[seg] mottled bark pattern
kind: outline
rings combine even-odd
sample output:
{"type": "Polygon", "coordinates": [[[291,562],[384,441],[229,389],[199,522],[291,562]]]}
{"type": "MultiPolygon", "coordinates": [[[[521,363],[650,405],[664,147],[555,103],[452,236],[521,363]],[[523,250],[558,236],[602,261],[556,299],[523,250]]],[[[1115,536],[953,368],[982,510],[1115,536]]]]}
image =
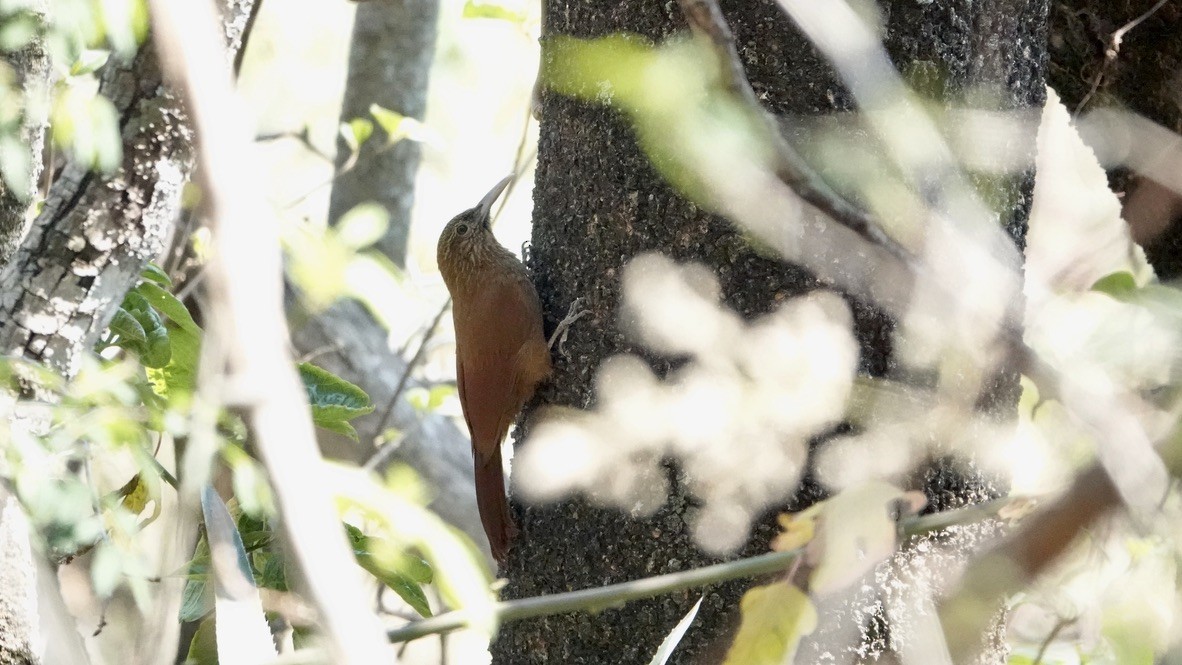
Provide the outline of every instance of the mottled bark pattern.
{"type": "MultiPolygon", "coordinates": [[[[817,287],[809,273],[758,254],[727,221],[705,213],[676,195],[646,162],[625,120],[609,109],[546,94],[543,106],[531,261],[550,327],[562,316],[573,299],[581,296],[594,316],[574,324],[563,356],[556,355],[554,377],[535,402],[587,406],[593,401],[592,379],[602,359],[619,352],[640,353],[659,371],[668,371],[676,360],[654,357],[628,340],[617,323],[620,272],[630,258],[644,251],[660,251],[678,260],[704,262],[718,274],[727,304],[748,318],[767,312],[783,300],[817,287]]],[[[502,595],[513,598],[598,586],[715,563],[693,546],[685,518],[694,505],[671,466],[672,496],[654,516],[640,520],[575,499],[544,506],[518,506],[522,531],[504,573],[510,580],[502,595]]],[[[930,59],[946,71],[950,95],[972,83],[998,83],[1007,106],[1039,105],[1043,98],[1045,1],[1009,2],[994,15],[993,3],[949,2],[920,4],[911,0],[883,3],[889,51],[904,69],[912,59],[930,59]]],[[[672,660],[678,663],[719,663],[736,620],[739,596],[749,582],[735,582],[634,603],[594,615],[579,612],[504,625],[492,649],[495,663],[647,663],[661,640],[702,593],[706,596],[697,619],[672,660]]],[[[850,98],[831,70],[771,1],[736,0],[722,3],[754,90],[769,110],[780,115],[817,114],[852,108],[850,98]]],[[[674,3],[555,0],[546,3],[544,36],[594,37],[628,30],[658,41],[686,27],[674,3]]],[[[852,302],[862,353],[862,370],[878,376],[889,371],[891,322],[864,303],[852,302]]],[[[1009,226],[1017,239],[1022,235],[1031,181],[1019,177],[1009,226]]],[[[770,515],[756,526],[742,555],[764,552],[774,531],[770,515]]],[[[787,507],[798,510],[824,496],[810,478],[787,507]]],[[[965,491],[965,483],[942,478],[930,485],[950,503],[965,491]]]]}
{"type": "MultiPolygon", "coordinates": [[[[54,184],[44,207],[11,261],[0,272],[0,355],[18,356],[47,364],[68,375],[77,370],[82,355],[93,344],[145,264],[158,254],[179,210],[181,189],[193,166],[192,135],[178,101],[164,87],[152,47],[145,45],[131,62],[110,62],[103,71],[100,91],[112,101],[119,113],[124,156],[119,169],[108,175],[92,173],[74,163],[67,166],[54,184]]],[[[231,54],[241,45],[241,34],[252,0],[227,0],[223,8],[224,26],[231,54]]]]}

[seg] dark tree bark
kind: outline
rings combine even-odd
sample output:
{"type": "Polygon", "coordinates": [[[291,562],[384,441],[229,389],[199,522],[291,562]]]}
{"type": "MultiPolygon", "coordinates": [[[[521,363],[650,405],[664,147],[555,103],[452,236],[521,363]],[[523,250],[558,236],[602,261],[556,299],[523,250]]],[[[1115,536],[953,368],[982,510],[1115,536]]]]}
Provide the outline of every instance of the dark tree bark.
{"type": "MultiPolygon", "coordinates": [[[[429,72],[434,53],[438,0],[403,0],[357,3],[349,62],[349,71],[340,119],[346,123],[355,118],[369,118],[372,103],[420,121],[425,113],[429,72]]],[[[403,140],[391,149],[385,149],[383,133],[378,131],[362,148],[356,166],[341,175],[334,184],[329,211],[329,224],[335,224],[345,212],[363,201],[376,201],[389,212],[390,222],[385,234],[375,246],[400,267],[405,263],[415,178],[419,163],[420,148],[415,141],[403,140]]],[[[338,139],[337,167],[341,168],[350,156],[348,145],[338,139]]]]}
{"type": "MultiPolygon", "coordinates": [[[[593,402],[592,379],[601,360],[620,351],[640,354],[662,375],[675,365],[634,345],[618,325],[619,277],[626,262],[641,252],[659,251],[678,260],[703,262],[718,275],[726,304],[748,319],[769,311],[780,301],[818,287],[810,273],[760,255],[728,221],[705,213],[676,194],[649,165],[625,119],[608,109],[547,93],[543,103],[531,262],[550,327],[564,314],[571,301],[582,296],[593,315],[575,325],[552,378],[532,407],[545,403],[585,407],[593,402]]],[[[670,466],[671,496],[651,518],[635,519],[576,498],[545,506],[517,506],[522,531],[503,573],[511,580],[502,595],[513,598],[592,587],[700,566],[718,561],[695,548],[686,521],[695,504],[670,466]]],[[[942,73],[944,98],[951,102],[972,86],[990,87],[1002,108],[1039,107],[1044,100],[1046,0],[977,3],[961,0],[940,3],[882,2],[887,48],[899,68],[929,64],[942,73]]],[[[644,663],[702,591],[687,591],[594,614],[568,614],[505,625],[493,647],[494,663],[644,663]]],[[[815,115],[853,109],[852,99],[828,65],[771,2],[735,0],[724,7],[749,79],[767,109],[780,116],[815,115]]],[[[630,31],[658,41],[686,27],[674,4],[556,1],[546,3],[543,40],[560,34],[587,37],[630,31]]],[[[748,582],[735,582],[708,588],[698,618],[673,659],[682,663],[719,663],[737,617],[738,601],[748,582]]],[[[875,376],[891,373],[891,322],[870,304],[852,300],[856,331],[861,347],[861,370],[875,376]]],[[[936,507],[945,507],[988,494],[979,478],[941,467],[927,473],[924,486],[936,507]]],[[[1013,206],[1002,219],[1017,242],[1023,237],[1032,184],[1028,173],[1003,182],[1013,206]]],[[[775,531],[771,514],[755,525],[742,555],[764,552],[775,531]]],[[[785,509],[796,510],[823,498],[823,489],[808,477],[785,509]]],[[[1013,404],[1017,376],[1006,373],[992,388],[994,405],[1013,404]]],[[[803,652],[797,662],[816,662],[803,652]]]]}

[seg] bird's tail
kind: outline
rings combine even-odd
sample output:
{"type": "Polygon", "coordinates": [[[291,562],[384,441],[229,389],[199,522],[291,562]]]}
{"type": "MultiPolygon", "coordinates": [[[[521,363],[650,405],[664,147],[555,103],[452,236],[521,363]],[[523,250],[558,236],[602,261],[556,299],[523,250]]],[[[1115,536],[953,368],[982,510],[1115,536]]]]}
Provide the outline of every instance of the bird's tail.
{"type": "Polygon", "coordinates": [[[499,563],[503,564],[506,558],[511,537],[517,532],[509,508],[505,489],[501,450],[501,446],[497,445],[493,454],[483,461],[477,455],[475,461],[475,486],[478,509],[493,557],[499,563]]]}

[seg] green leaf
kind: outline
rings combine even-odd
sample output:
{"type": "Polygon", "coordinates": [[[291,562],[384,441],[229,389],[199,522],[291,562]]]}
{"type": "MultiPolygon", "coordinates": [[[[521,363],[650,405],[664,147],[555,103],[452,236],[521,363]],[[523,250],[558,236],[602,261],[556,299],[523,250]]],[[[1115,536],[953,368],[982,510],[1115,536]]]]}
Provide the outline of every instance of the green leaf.
{"type": "Polygon", "coordinates": [[[527,15],[522,11],[517,11],[496,3],[471,0],[467,0],[464,5],[462,17],[466,19],[492,19],[508,21],[520,25],[526,23],[527,15]]]}
{"type": "Polygon", "coordinates": [[[141,277],[164,286],[172,286],[172,281],[166,272],[160,266],[150,262],[145,266],[141,272],[141,277]]]}
{"type": "Polygon", "coordinates": [[[90,570],[95,595],[102,599],[109,598],[115,589],[123,574],[123,567],[120,554],[116,547],[108,542],[101,542],[94,549],[90,570]]]}
{"type": "Polygon", "coordinates": [[[175,323],[167,323],[171,347],[171,358],[165,366],[158,368],[148,367],[147,376],[155,392],[162,397],[172,398],[191,393],[195,388],[196,371],[200,352],[200,336],[183,329],[175,323]]]}
{"type": "Polygon", "coordinates": [[[212,616],[202,621],[193,635],[184,665],[218,665],[215,622],[212,616]]]}
{"type": "Polygon", "coordinates": [[[388,226],[388,213],[382,205],[372,202],[367,202],[354,207],[344,214],[338,222],[335,228],[335,233],[338,239],[347,247],[357,250],[370,246],[385,234],[388,226]]]}
{"type": "Polygon", "coordinates": [[[142,296],[151,306],[172,321],[191,333],[200,334],[202,330],[196,323],[185,305],[176,297],[154,281],[144,281],[135,287],[135,292],[142,296]]]}
{"type": "Polygon", "coordinates": [[[1126,271],[1120,271],[1105,276],[1096,281],[1091,290],[1103,293],[1119,299],[1137,290],[1137,286],[1134,275],[1126,271]]]}
{"type": "Polygon", "coordinates": [[[373,132],[373,123],[367,119],[363,118],[355,118],[347,123],[342,123],[340,129],[340,134],[345,141],[351,152],[356,153],[365,142],[369,139],[373,132]]]}
{"type": "Polygon", "coordinates": [[[368,395],[359,387],[319,367],[306,362],[298,364],[298,370],[306,390],[314,422],[318,426],[335,431],[342,431],[338,424],[372,412],[374,407],[368,395]]]}
{"type": "Polygon", "coordinates": [[[741,601],[741,624],[727,655],[724,665],[776,665],[793,662],[796,650],[802,637],[812,633],[817,625],[817,611],[806,594],[787,582],[776,582],[769,585],[754,587],[746,592],[741,601]]]}
{"type": "Polygon", "coordinates": [[[162,368],[170,364],[172,351],[169,332],[163,321],[153,308],[149,307],[142,310],[133,310],[133,314],[138,322],[143,326],[146,336],[139,359],[146,368],[162,368]]]}
{"type": "Polygon", "coordinates": [[[392,144],[407,139],[418,141],[426,140],[429,135],[429,131],[424,124],[415,118],[406,116],[376,104],[371,104],[369,111],[387,135],[387,143],[392,144]]]}
{"type": "Polygon", "coordinates": [[[670,632],[663,641],[651,660],[649,665],[665,665],[691,625],[705,596],[701,596],[683,618],[670,632]]]}
{"type": "Polygon", "coordinates": [[[258,582],[261,587],[286,592],[289,588],[287,583],[286,566],[286,559],[279,552],[267,552],[259,555],[265,559],[259,575],[258,582]]]}
{"type": "Polygon", "coordinates": [[[209,561],[210,553],[208,541],[204,535],[199,540],[194,553],[194,558],[187,567],[187,578],[182,597],[182,603],[179,613],[179,620],[183,622],[196,621],[207,615],[213,608],[213,590],[209,578],[209,561]]]}
{"type": "Polygon", "coordinates": [[[321,428],[344,436],[355,442],[359,442],[359,435],[355,427],[348,422],[343,420],[324,420],[316,421],[314,418],[314,423],[321,428]]]}
{"type": "Polygon", "coordinates": [[[432,616],[429,603],[420,585],[431,583],[433,579],[433,572],[429,564],[421,558],[402,550],[390,556],[391,544],[379,538],[367,537],[357,526],[345,524],[347,534],[357,560],[360,566],[394,591],[417,612],[424,617],[432,616]],[[384,553],[379,557],[373,556],[375,547],[384,553]]]}
{"type": "Polygon", "coordinates": [[[139,351],[142,344],[146,343],[147,338],[144,328],[131,313],[121,307],[116,312],[109,326],[110,330],[119,335],[121,343],[126,342],[130,343],[130,348],[139,351]]]}

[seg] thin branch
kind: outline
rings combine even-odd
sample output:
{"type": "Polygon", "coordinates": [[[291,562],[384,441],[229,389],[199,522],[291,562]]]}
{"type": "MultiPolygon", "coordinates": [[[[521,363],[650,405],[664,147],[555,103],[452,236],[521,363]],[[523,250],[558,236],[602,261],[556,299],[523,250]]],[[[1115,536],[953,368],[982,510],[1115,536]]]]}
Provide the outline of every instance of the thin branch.
{"type": "MultiPolygon", "coordinates": [[[[381,415],[375,424],[374,437],[378,436],[393,412],[414,370],[425,356],[425,351],[436,330],[442,318],[452,303],[449,297],[440,309],[424,332],[423,338],[414,355],[408,362],[404,371],[401,375],[389,400],[381,415]]],[[[378,449],[374,456],[382,455],[382,449],[378,449]]],[[[370,461],[365,466],[370,469],[370,461]]]]}
{"type": "Polygon", "coordinates": [[[1074,621],[1061,617],[1040,645],[1039,649],[1030,665],[1041,665],[1044,657],[1051,644],[1054,640],[1065,627],[1071,624],[1074,621]]]}
{"type": "Polygon", "coordinates": [[[1119,54],[1125,35],[1150,17],[1166,4],[1167,0],[1159,0],[1156,4],[1139,16],[1112,33],[1105,54],[1105,58],[1093,79],[1089,90],[1076,108],[1074,115],[1078,116],[1098,90],[1101,83],[1108,70],[1119,54]]]}
{"type": "Polygon", "coordinates": [[[350,575],[354,563],[327,488],[315,478],[322,465],[303,391],[287,353],[288,332],[282,310],[282,275],[277,221],[253,189],[248,150],[251,142],[235,97],[212,3],[152,0],[151,8],[155,42],[164,70],[183,97],[198,137],[198,171],[204,196],[202,204],[213,232],[213,255],[207,272],[212,311],[205,343],[220,342],[224,355],[205,365],[218,377],[227,363],[234,372],[235,387],[251,389],[251,423],[279,505],[283,531],[331,649],[334,662],[356,665],[394,661],[391,649],[382,640],[378,618],[366,609],[365,594],[359,582],[350,575]]]}
{"type": "Polygon", "coordinates": [[[804,160],[781,135],[775,123],[759,102],[745,74],[741,60],[736,49],[733,35],[718,5],[715,0],[679,0],[682,10],[694,33],[708,42],[716,54],[727,90],[764,124],[776,154],[775,175],[801,198],[837,222],[890,253],[895,258],[909,264],[915,262],[912,253],[887,234],[873,215],[854,206],[833,190],[804,160]]]}
{"type": "Polygon", "coordinates": [[[239,48],[235,54],[233,64],[233,72],[236,79],[239,76],[246,51],[256,23],[257,18],[263,4],[263,0],[254,0],[241,35],[239,48]]]}
{"type": "MultiPolygon", "coordinates": [[[[596,612],[631,601],[742,578],[755,577],[788,569],[794,565],[804,551],[803,547],[794,550],[769,553],[752,557],[674,573],[601,587],[497,603],[494,610],[500,623],[576,611],[596,612]]],[[[932,515],[907,517],[899,522],[899,533],[905,537],[921,536],[949,526],[971,523],[996,516],[998,512],[1016,501],[1003,499],[985,504],[947,511],[932,515]]],[[[463,628],[467,625],[467,616],[462,610],[449,612],[389,631],[388,636],[392,642],[406,641],[463,628]]]]}

